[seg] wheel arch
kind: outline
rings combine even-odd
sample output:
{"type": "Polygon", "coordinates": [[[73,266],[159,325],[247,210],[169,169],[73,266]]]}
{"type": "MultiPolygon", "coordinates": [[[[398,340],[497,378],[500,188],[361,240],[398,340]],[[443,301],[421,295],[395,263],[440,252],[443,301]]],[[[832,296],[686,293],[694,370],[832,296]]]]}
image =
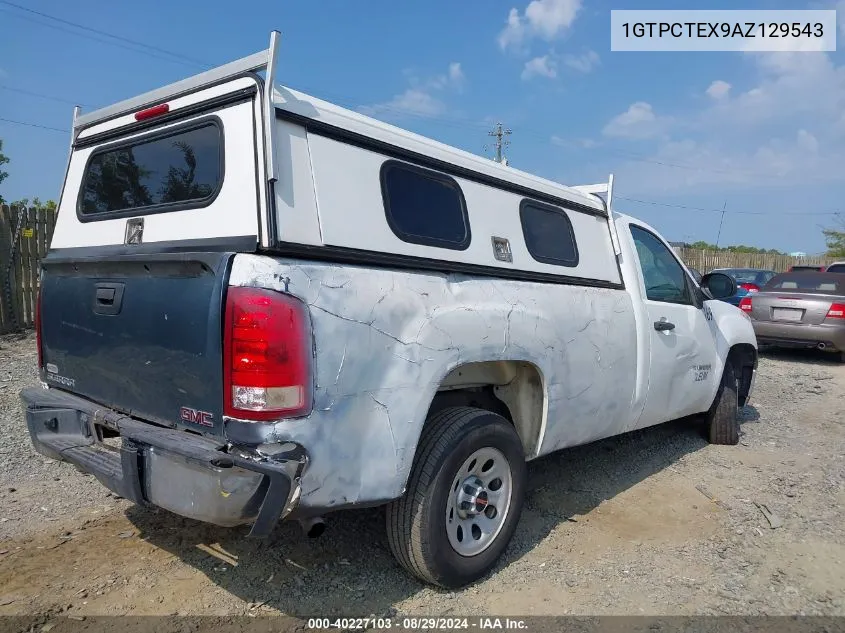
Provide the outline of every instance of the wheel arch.
{"type": "Polygon", "coordinates": [[[452,406],[468,406],[486,410],[500,415],[513,424],[522,443],[524,453],[527,460],[537,457],[545,427],[547,401],[545,384],[542,371],[536,364],[523,360],[490,360],[461,363],[447,372],[439,384],[426,416],[426,421],[439,410],[452,406]]]}
{"type": "Polygon", "coordinates": [[[758,365],[758,352],[757,348],[749,343],[736,343],[730,347],[725,363],[730,363],[733,365],[739,384],[738,398],[740,407],[746,406],[753,381],[754,374],[758,365]]]}

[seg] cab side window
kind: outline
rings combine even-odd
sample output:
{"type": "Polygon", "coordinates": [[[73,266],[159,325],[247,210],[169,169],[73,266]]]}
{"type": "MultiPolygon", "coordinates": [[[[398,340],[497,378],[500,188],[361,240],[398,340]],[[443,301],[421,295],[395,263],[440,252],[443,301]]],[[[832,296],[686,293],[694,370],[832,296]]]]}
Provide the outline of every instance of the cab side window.
{"type": "Polygon", "coordinates": [[[654,235],[648,231],[631,224],[630,229],[636,247],[645,284],[647,300],[681,304],[693,304],[692,297],[686,275],[681,265],[666,246],[654,235]]]}

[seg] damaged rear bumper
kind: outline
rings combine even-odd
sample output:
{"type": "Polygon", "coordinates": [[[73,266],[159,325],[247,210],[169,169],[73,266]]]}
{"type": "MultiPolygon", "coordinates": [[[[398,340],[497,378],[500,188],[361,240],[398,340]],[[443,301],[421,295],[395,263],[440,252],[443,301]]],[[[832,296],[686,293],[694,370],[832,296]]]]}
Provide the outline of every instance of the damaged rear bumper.
{"type": "Polygon", "coordinates": [[[303,446],[290,442],[264,447],[232,447],[223,439],[209,438],[151,424],[129,417],[82,398],[53,389],[29,388],[20,393],[32,442],[38,452],[54,459],[68,462],[93,475],[111,491],[137,504],[157,506],[186,517],[222,526],[232,526],[253,523],[249,536],[268,536],[278,521],[290,514],[299,499],[301,476],[307,464],[307,454],[303,446]],[[118,446],[102,438],[116,435],[118,446]]]}

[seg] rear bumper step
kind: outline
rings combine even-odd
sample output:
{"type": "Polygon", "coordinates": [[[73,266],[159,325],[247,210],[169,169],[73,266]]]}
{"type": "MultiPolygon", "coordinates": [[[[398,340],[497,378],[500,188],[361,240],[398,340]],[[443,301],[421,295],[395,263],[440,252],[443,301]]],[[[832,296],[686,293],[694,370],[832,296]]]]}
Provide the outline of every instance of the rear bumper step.
{"type": "Polygon", "coordinates": [[[254,448],[229,447],[226,442],[146,423],[61,391],[36,387],[23,390],[20,395],[26,414],[26,422],[33,445],[38,452],[54,459],[68,462],[93,475],[109,490],[137,504],[158,506],[185,517],[223,526],[233,526],[252,523],[250,537],[264,537],[271,533],[278,521],[286,517],[299,499],[301,476],[307,464],[307,454],[303,446],[290,442],[273,446],[273,450],[265,452],[254,448]],[[103,428],[118,433],[120,446],[113,447],[102,441],[103,428]]]}

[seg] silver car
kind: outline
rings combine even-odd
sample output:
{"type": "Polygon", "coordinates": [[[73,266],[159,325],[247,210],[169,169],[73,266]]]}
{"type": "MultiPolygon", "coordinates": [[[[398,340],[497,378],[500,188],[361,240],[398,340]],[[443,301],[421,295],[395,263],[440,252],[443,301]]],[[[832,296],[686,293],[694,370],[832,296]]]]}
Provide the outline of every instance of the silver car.
{"type": "Polygon", "coordinates": [[[845,276],[840,273],[800,272],[790,272],[777,275],[769,280],[758,293],[750,294],[742,299],[739,306],[751,319],[759,345],[782,347],[815,348],[837,354],[841,362],[845,362],[845,276]]]}

